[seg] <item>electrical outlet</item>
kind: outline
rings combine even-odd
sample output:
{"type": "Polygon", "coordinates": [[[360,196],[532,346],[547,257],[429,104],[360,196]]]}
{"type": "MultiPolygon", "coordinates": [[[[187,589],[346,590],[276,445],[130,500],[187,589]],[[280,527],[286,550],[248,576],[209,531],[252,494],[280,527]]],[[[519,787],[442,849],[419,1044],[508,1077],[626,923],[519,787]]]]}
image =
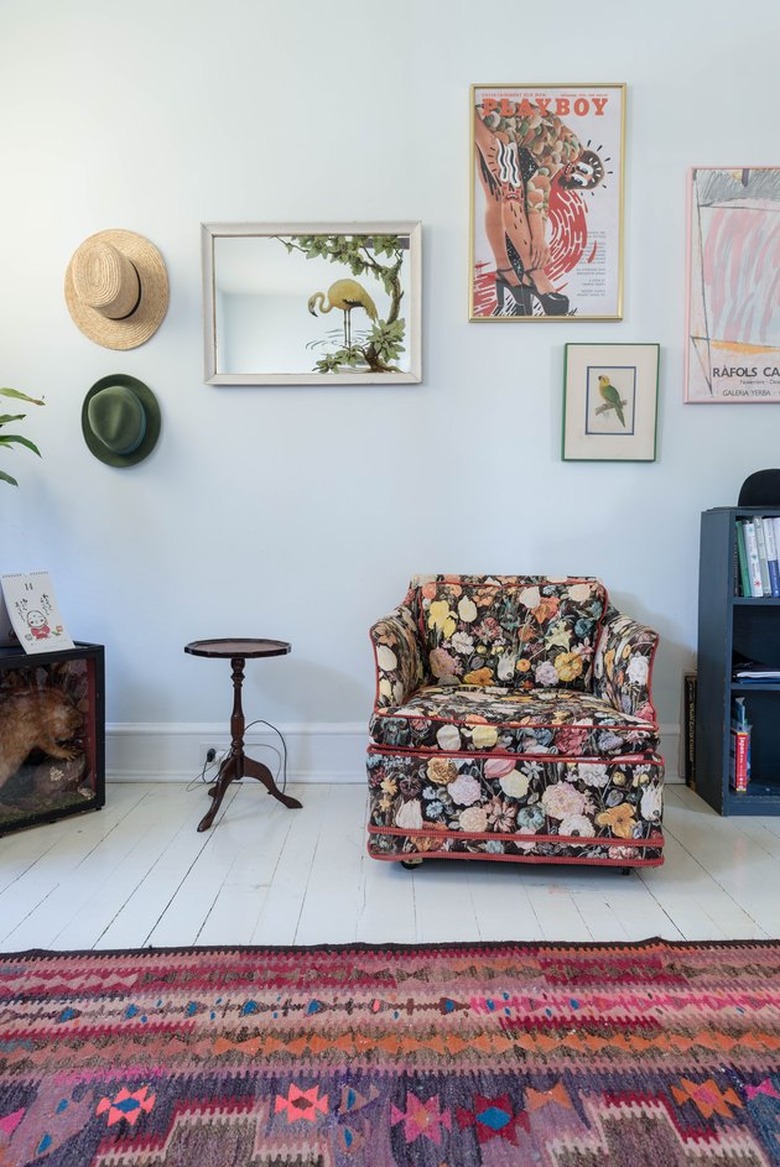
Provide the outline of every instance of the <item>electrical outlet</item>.
{"type": "Polygon", "coordinates": [[[219,765],[229,749],[227,744],[216,736],[202,738],[198,745],[197,766],[205,772],[206,768],[219,765]]]}

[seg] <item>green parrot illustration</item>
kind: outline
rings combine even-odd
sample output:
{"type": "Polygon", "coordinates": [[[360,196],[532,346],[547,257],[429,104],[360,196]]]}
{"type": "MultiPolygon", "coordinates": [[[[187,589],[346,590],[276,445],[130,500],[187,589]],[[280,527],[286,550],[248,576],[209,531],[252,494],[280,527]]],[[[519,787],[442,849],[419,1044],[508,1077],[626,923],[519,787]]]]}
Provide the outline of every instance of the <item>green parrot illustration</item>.
{"type": "Polygon", "coordinates": [[[605,375],[599,375],[598,380],[600,394],[604,401],[604,404],[596,409],[597,414],[603,413],[611,410],[615,411],[620,421],[621,425],[626,426],[624,411],[624,406],[628,403],[621,398],[619,392],[611,383],[609,377],[605,375]]]}

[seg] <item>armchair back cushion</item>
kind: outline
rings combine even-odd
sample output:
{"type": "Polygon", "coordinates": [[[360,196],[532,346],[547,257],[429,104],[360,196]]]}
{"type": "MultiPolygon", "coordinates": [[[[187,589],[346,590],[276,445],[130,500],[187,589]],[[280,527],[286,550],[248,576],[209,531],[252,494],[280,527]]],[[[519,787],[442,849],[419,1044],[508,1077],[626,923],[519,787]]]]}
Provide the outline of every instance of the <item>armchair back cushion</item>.
{"type": "Polygon", "coordinates": [[[501,685],[516,691],[550,687],[584,691],[591,689],[594,653],[607,604],[606,588],[594,578],[553,579],[540,576],[493,576],[439,575],[414,577],[410,591],[417,601],[421,640],[425,648],[427,680],[436,684],[501,685]]]}

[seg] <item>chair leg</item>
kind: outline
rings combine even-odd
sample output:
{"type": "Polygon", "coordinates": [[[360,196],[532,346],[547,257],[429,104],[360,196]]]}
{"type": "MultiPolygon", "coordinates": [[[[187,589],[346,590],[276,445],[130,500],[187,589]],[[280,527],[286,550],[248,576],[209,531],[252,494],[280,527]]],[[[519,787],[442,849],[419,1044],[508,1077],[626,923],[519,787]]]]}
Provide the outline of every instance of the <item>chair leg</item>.
{"type": "Polygon", "coordinates": [[[401,861],[401,865],[406,869],[411,870],[421,865],[423,861],[422,857],[411,857],[401,861]]]}

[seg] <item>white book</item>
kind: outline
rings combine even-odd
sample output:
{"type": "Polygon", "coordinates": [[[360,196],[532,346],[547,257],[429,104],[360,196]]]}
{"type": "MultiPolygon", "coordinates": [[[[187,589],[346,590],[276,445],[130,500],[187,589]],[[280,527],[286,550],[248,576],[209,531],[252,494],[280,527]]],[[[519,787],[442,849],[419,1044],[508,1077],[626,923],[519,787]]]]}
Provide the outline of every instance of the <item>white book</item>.
{"type": "Polygon", "coordinates": [[[753,520],[746,520],[744,526],[745,542],[747,554],[751,588],[751,595],[755,597],[762,597],[764,594],[761,575],[757,539],[753,520]]]}
{"type": "Polygon", "coordinates": [[[770,516],[763,516],[761,521],[765,539],[770,587],[772,597],[780,597],[780,565],[778,561],[778,548],[776,540],[774,519],[770,516]]]}
{"type": "Polygon", "coordinates": [[[38,572],[0,575],[0,646],[22,646],[27,654],[51,652],[75,647],[65,628],[54,594],[52,582],[48,572],[38,572]]]}
{"type": "Polygon", "coordinates": [[[778,561],[780,565],[780,516],[770,517],[765,517],[765,522],[769,524],[773,527],[775,541],[778,551],[778,561]]]}
{"type": "Polygon", "coordinates": [[[762,595],[767,596],[771,595],[771,583],[769,574],[767,549],[763,522],[760,516],[756,516],[753,520],[757,545],[762,588],[762,595]]]}
{"type": "Polygon", "coordinates": [[[773,517],[768,516],[762,516],[762,528],[763,528],[768,560],[773,560],[777,561],[778,556],[773,517]]]}

